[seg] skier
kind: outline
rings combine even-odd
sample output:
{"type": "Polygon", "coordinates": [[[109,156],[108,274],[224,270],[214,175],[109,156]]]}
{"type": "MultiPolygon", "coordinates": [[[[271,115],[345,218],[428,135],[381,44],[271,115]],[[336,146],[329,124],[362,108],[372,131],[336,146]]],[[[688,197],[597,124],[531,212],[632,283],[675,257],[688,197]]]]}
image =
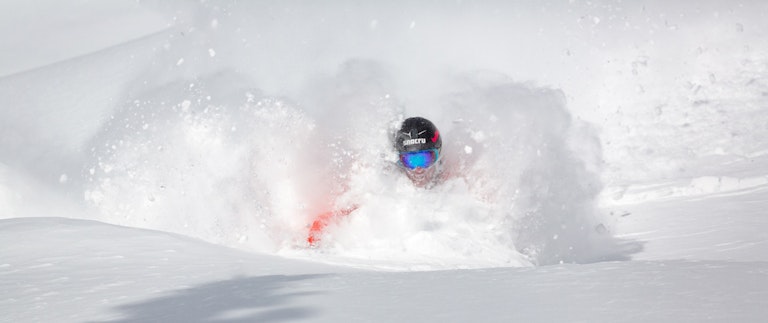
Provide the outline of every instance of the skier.
{"type": "Polygon", "coordinates": [[[435,185],[440,178],[442,162],[441,157],[442,139],[438,130],[432,122],[424,118],[418,117],[414,117],[404,120],[395,136],[394,144],[399,156],[398,164],[415,186],[429,188],[435,185]]]}
{"type": "MultiPolygon", "coordinates": [[[[412,117],[403,121],[399,129],[394,136],[394,147],[399,156],[397,164],[416,187],[425,188],[431,188],[441,180],[442,174],[442,162],[441,157],[442,139],[438,130],[432,122],[422,117],[412,117]]],[[[357,209],[357,205],[353,207],[333,212],[325,212],[316,217],[310,227],[307,242],[313,247],[319,240],[325,227],[331,222],[348,215],[357,209]]]]}

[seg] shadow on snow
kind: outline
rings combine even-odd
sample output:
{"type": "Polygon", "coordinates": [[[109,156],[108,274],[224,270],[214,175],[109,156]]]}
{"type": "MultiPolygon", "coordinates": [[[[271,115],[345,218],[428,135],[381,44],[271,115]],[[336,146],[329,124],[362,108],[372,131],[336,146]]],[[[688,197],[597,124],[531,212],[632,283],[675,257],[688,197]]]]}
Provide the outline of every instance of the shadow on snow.
{"type": "Polygon", "coordinates": [[[319,310],[304,306],[296,305],[295,300],[300,297],[320,294],[321,292],[308,290],[299,286],[298,281],[315,279],[324,275],[299,275],[293,276],[272,275],[255,277],[240,277],[172,291],[167,295],[157,298],[117,307],[125,318],[105,322],[275,322],[290,321],[310,317],[319,310]]]}

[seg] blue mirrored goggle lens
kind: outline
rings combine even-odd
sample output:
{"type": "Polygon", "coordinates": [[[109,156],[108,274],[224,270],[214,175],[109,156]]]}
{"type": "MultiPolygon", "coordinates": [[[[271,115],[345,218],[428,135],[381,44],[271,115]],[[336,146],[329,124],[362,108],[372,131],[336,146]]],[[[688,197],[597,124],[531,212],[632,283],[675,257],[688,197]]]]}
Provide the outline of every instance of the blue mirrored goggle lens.
{"type": "Polygon", "coordinates": [[[410,169],[423,168],[428,168],[436,162],[438,156],[436,150],[421,150],[423,151],[409,152],[400,154],[400,160],[403,166],[410,169]]]}

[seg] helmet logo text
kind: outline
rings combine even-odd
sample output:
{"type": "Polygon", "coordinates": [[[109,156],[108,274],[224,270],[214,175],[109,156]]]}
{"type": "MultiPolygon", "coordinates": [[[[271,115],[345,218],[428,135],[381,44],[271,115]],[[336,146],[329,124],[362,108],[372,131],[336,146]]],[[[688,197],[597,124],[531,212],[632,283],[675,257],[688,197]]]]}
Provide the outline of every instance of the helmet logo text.
{"type": "Polygon", "coordinates": [[[424,138],[416,138],[414,139],[408,139],[403,141],[403,146],[406,146],[418,144],[426,144],[426,139],[424,138]]]}

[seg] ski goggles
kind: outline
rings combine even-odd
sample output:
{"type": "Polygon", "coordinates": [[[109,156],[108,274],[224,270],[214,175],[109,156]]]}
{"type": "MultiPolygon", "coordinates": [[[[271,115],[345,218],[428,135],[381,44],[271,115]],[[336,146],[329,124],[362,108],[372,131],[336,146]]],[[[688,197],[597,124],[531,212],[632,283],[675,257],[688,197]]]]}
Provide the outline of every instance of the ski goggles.
{"type": "Polygon", "coordinates": [[[399,158],[400,164],[409,169],[424,168],[428,168],[432,166],[439,158],[439,154],[437,149],[427,149],[429,150],[424,150],[409,152],[400,153],[399,158]]]}

